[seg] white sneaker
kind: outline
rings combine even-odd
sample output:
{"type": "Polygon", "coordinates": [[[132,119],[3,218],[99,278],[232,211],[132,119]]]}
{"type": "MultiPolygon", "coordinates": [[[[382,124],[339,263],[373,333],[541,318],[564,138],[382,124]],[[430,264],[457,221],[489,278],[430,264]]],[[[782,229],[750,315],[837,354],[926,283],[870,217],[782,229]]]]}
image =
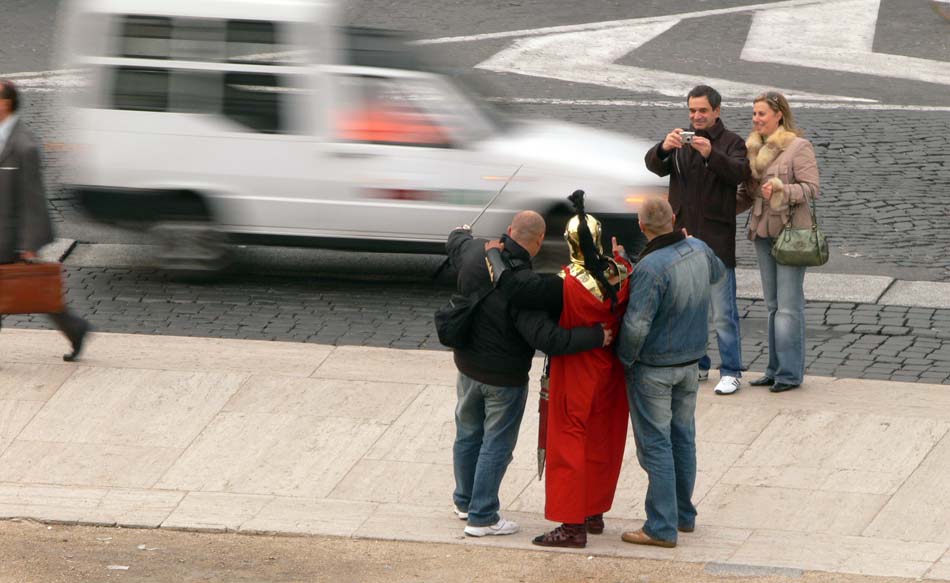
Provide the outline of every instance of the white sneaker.
{"type": "Polygon", "coordinates": [[[704,370],[699,368],[698,373],[698,381],[701,382],[707,381],[709,377],[709,371],[708,369],[704,370]]]}
{"type": "Polygon", "coordinates": [[[740,386],[740,382],[738,378],[726,375],[721,377],[719,382],[713,391],[717,394],[723,395],[732,394],[739,390],[740,386]]]}
{"type": "Polygon", "coordinates": [[[453,510],[457,517],[462,520],[467,520],[468,516],[468,513],[460,510],[457,506],[453,506],[453,510]]]}
{"type": "Polygon", "coordinates": [[[464,530],[465,534],[469,536],[478,537],[489,535],[507,535],[519,532],[520,527],[517,523],[501,518],[494,525],[486,526],[466,526],[464,530]]]}

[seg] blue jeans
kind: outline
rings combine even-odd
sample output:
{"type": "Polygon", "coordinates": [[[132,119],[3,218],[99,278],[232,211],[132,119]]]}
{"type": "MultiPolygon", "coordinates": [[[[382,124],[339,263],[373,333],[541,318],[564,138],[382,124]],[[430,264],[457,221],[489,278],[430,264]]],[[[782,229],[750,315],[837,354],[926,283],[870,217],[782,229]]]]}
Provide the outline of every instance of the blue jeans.
{"type": "Polygon", "coordinates": [[[639,463],[648,475],[649,481],[645,502],[647,519],[642,529],[652,538],[676,542],[678,527],[694,527],[697,511],[691,500],[696,478],[695,410],[698,387],[696,364],[679,367],[653,367],[637,362],[627,373],[627,389],[639,463]]]}
{"type": "Polygon", "coordinates": [[[528,394],[526,386],[501,387],[478,382],[459,372],[457,383],[457,395],[458,399],[455,415],[457,433],[453,450],[453,457],[456,486],[453,497],[457,508],[468,513],[468,524],[474,526],[485,526],[492,525],[499,521],[499,488],[515,448],[528,394]]]}
{"type": "MultiPolygon", "coordinates": [[[[741,378],[741,373],[744,369],[742,364],[739,317],[736,299],[736,278],[735,269],[727,267],[725,276],[711,288],[711,309],[713,316],[713,325],[716,332],[721,363],[719,370],[721,376],[731,376],[741,378]]],[[[709,370],[711,366],[711,360],[708,355],[704,355],[699,362],[699,370],[709,370]]]]}
{"type": "Polygon", "coordinates": [[[803,289],[805,267],[778,265],[770,254],[773,238],[755,238],[754,243],[757,255],[763,291],[768,313],[768,335],[769,357],[768,364],[765,374],[780,382],[797,385],[803,382],[805,363],[805,301],[803,289]]]}

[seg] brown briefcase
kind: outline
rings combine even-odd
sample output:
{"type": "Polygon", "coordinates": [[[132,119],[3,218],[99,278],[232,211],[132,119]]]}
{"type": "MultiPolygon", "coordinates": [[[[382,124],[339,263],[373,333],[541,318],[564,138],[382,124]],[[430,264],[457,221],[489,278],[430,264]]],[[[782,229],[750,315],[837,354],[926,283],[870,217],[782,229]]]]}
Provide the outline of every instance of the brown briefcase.
{"type": "Polygon", "coordinates": [[[62,276],[62,267],[60,263],[12,263],[0,265],[0,314],[59,313],[64,311],[62,276]]]}

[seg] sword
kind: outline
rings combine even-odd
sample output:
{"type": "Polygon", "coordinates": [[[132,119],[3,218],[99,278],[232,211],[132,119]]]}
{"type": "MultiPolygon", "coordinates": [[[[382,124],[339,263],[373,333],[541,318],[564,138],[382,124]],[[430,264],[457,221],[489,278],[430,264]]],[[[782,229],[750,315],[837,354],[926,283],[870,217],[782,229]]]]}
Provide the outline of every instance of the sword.
{"type": "Polygon", "coordinates": [[[545,467],[546,457],[547,423],[548,413],[549,391],[550,356],[545,356],[544,370],[541,377],[541,388],[539,400],[539,425],[537,454],[538,466],[538,477],[539,481],[542,479],[545,467]]]}
{"type": "Polygon", "coordinates": [[[522,168],[523,164],[522,163],[506,181],[496,194],[493,196],[487,204],[470,224],[472,228],[488,209],[502,193],[522,168]]]}
{"type": "MultiPolygon", "coordinates": [[[[523,167],[522,163],[507,180],[494,196],[493,196],[469,225],[472,230],[478,221],[485,213],[506,188],[523,167]]],[[[432,280],[437,279],[450,263],[450,258],[446,257],[437,270],[433,273],[432,280]]]]}

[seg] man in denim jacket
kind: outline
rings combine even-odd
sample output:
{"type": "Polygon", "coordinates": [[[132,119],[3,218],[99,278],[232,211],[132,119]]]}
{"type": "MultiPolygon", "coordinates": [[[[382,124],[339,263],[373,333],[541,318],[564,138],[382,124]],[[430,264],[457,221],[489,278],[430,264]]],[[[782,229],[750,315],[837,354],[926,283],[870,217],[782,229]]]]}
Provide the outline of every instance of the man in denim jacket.
{"type": "Polygon", "coordinates": [[[641,229],[649,240],[631,277],[630,299],[622,325],[617,353],[626,370],[627,390],[639,462],[650,478],[645,503],[647,519],[641,530],[623,533],[626,542],[667,547],[675,547],[678,532],[693,532],[697,512],[691,500],[696,474],[695,431],[695,406],[698,387],[697,366],[706,349],[711,288],[725,273],[724,265],[704,242],[673,229],[675,217],[668,202],[662,199],[649,199],[639,213],[641,229]]]}

